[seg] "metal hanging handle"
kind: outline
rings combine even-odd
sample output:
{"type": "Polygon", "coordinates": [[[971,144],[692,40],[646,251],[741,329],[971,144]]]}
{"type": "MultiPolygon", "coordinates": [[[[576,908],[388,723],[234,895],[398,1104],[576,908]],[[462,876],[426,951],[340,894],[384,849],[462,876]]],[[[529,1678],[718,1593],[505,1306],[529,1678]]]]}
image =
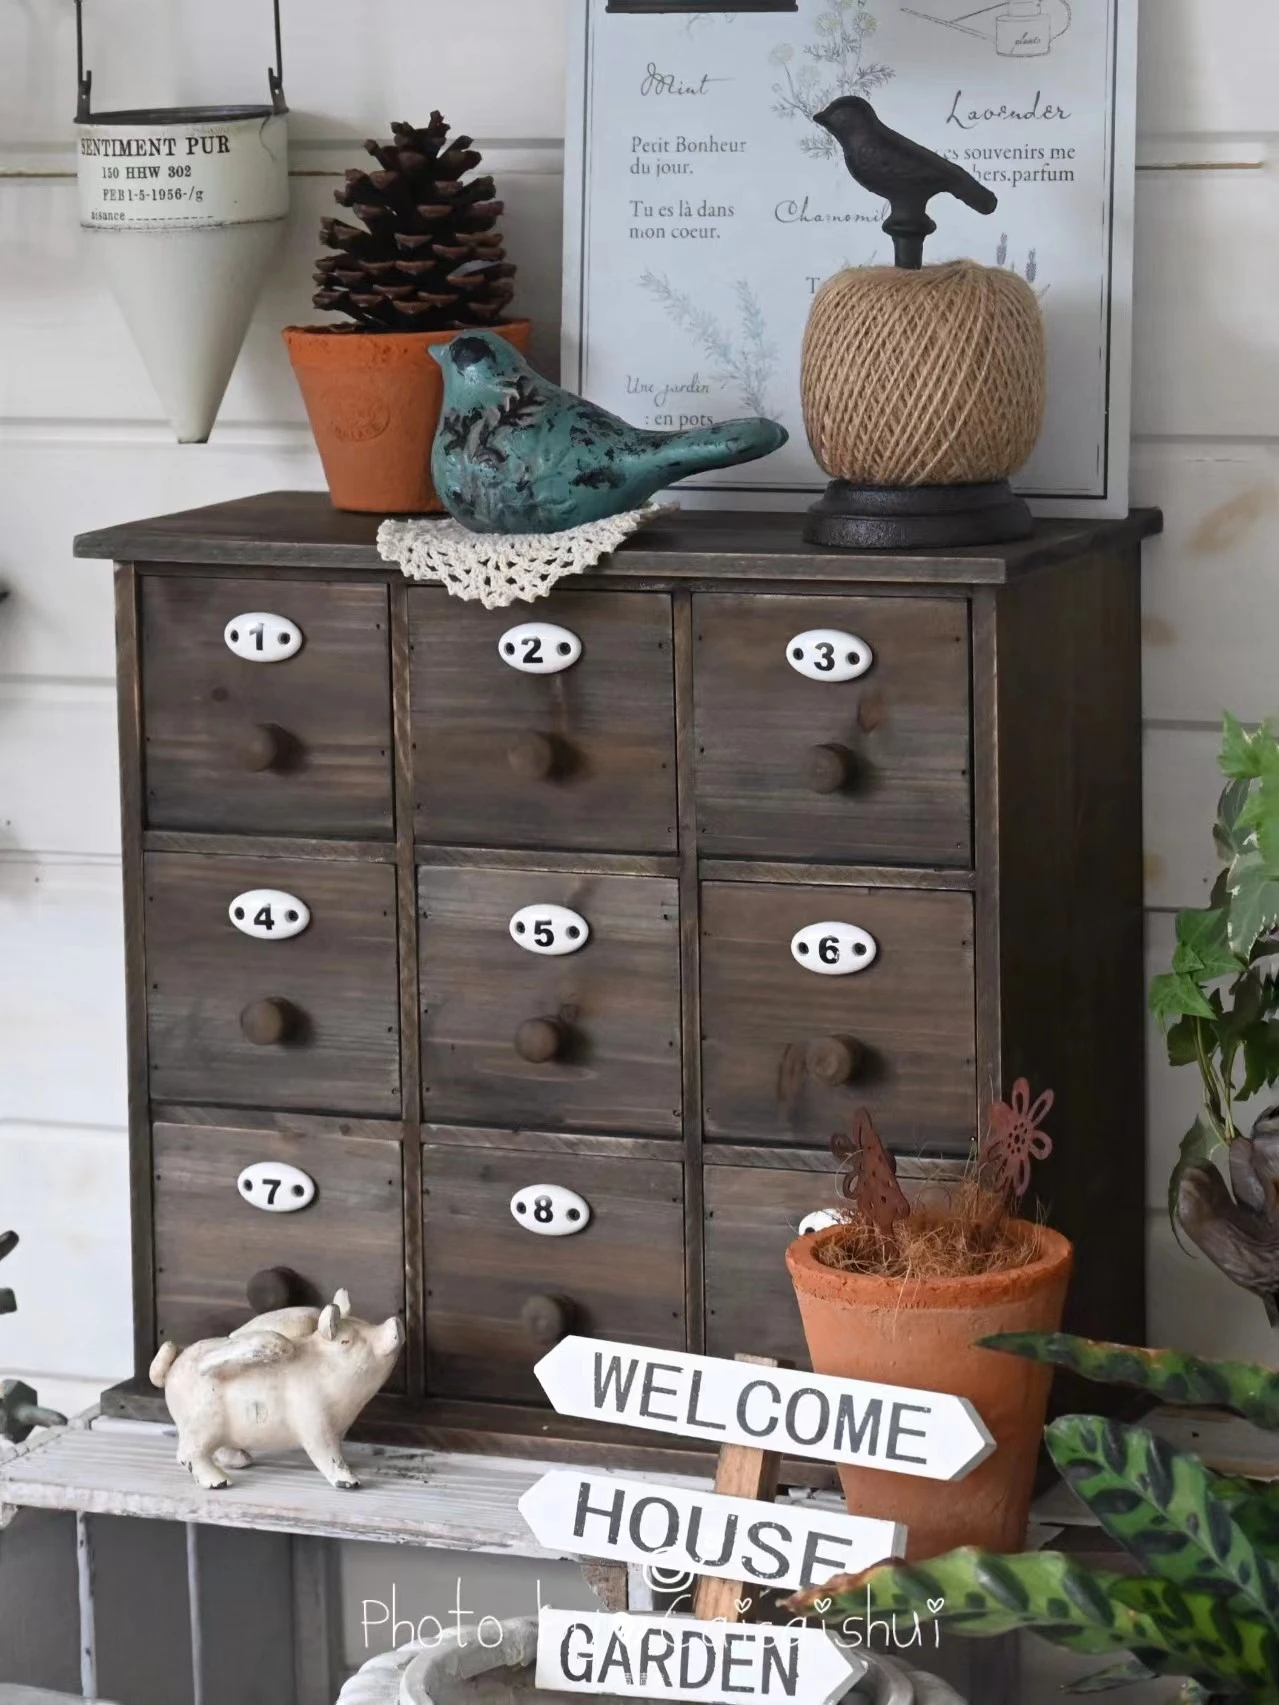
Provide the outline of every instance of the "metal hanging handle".
{"type": "MultiPolygon", "coordinates": [[[[78,92],[76,122],[92,122],[91,102],[93,73],[85,68],[83,17],[83,0],[75,0],[76,17],[77,69],[78,92]]],[[[273,0],[275,55],[275,65],[268,68],[268,81],[274,109],[277,113],[288,112],[283,83],[283,54],[280,0],[273,0]]]]}

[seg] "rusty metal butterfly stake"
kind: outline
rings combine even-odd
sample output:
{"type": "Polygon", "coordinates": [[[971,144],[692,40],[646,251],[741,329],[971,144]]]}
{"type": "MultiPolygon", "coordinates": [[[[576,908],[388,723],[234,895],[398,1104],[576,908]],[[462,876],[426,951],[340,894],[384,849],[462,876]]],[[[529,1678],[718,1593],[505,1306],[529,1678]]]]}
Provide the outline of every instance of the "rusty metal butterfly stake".
{"type": "Polygon", "coordinates": [[[868,1110],[863,1108],[856,1112],[852,1134],[838,1133],[831,1141],[832,1152],[841,1163],[840,1191],[883,1235],[891,1235],[896,1224],[910,1216],[909,1204],[897,1179],[895,1161],[885,1148],[868,1110]]]}
{"type": "Polygon", "coordinates": [[[982,1184],[993,1192],[1007,1197],[1018,1206],[1029,1188],[1033,1161],[1045,1159],[1052,1153],[1053,1142],[1040,1127],[1054,1103],[1053,1090],[1046,1090],[1032,1105],[1028,1081],[1022,1077],[1014,1083],[1010,1102],[997,1101],[991,1107],[987,1134],[979,1148],[979,1177],[982,1184]]]}

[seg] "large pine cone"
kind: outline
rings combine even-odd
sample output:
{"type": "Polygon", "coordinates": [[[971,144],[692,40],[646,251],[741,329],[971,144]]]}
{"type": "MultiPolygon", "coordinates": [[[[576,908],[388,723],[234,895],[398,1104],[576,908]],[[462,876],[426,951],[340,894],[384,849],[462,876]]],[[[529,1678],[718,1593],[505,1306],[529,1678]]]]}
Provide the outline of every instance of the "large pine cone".
{"type": "Polygon", "coordinates": [[[495,227],[505,204],[495,198],[494,180],[487,176],[461,181],[482,162],[469,137],[459,136],[449,143],[449,127],[437,111],[424,131],[397,122],[391,143],[367,142],[365,147],[381,167],[375,171],[348,170],[345,187],[335,192],[337,202],[362,218],[364,229],[336,218],[322,220],[322,240],[337,253],[320,257],[314,279],[321,287],[313,299],[318,308],[345,313],[371,329],[434,331],[495,324],[513,296],[515,267],[506,260],[502,237],[495,227]]]}

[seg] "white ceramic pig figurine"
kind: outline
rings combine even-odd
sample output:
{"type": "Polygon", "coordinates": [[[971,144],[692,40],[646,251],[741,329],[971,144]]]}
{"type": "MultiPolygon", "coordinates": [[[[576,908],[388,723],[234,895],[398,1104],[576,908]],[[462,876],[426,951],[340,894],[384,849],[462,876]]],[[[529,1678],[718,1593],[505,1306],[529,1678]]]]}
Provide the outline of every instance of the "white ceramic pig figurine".
{"type": "Polygon", "coordinates": [[[342,1454],[342,1439],[359,1414],[390,1377],[405,1337],[398,1317],[376,1326],[352,1316],[348,1294],[341,1290],[326,1309],[293,1308],[259,1316],[226,1338],[205,1340],[184,1350],[165,1343],[150,1366],[151,1383],[164,1389],[179,1435],[178,1459],[203,1489],[220,1489],[230,1484],[224,1469],[248,1467],[251,1454],[301,1448],[334,1488],[355,1489],[359,1484],[342,1454]]]}

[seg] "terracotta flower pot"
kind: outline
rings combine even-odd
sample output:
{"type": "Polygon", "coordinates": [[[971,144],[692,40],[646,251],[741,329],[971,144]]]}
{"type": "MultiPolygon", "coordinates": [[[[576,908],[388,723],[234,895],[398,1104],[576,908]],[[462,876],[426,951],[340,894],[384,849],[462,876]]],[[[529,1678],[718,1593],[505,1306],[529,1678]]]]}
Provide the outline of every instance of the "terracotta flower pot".
{"type": "MultiPolygon", "coordinates": [[[[461,334],[456,330],[436,332],[375,332],[341,327],[286,327],[283,333],[336,509],[384,514],[441,513],[443,508],[431,481],[430,458],[442,406],[443,376],[429,349],[461,334]]],[[[526,354],[533,325],[523,320],[492,327],[526,354]]]]}
{"type": "Polygon", "coordinates": [[[983,1276],[909,1282],[849,1273],[821,1264],[817,1253],[841,1232],[837,1226],[793,1242],[786,1252],[814,1371],[968,1397],[995,1438],[997,1449],[964,1478],[951,1484],[869,1468],[841,1467],[839,1473],[849,1512],[902,1522],[908,1527],[908,1560],[920,1561],[969,1544],[1007,1553],[1023,1548],[1052,1371],[1013,1357],[973,1347],[979,1339],[999,1332],[1059,1329],[1073,1260],[1072,1245],[1058,1233],[1043,1227],[1040,1258],[1025,1267],[983,1276]]]}

